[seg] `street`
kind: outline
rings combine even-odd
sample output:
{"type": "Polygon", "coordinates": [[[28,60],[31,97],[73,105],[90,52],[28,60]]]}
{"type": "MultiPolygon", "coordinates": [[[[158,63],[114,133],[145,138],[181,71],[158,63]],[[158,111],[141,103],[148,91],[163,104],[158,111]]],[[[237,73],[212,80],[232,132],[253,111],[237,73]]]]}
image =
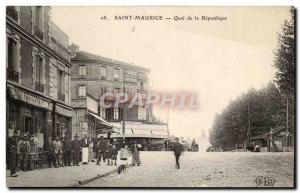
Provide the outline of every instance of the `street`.
{"type": "Polygon", "coordinates": [[[125,173],[119,174],[115,172],[117,166],[108,166],[102,162],[99,167],[95,162],[86,165],[57,168],[52,168],[38,169],[26,172],[18,172],[19,177],[15,178],[9,176],[9,172],[7,172],[7,186],[12,187],[68,187],[73,186],[80,181],[88,180],[97,176],[113,172],[112,174],[100,178],[83,185],[80,187],[293,187],[294,163],[293,152],[275,153],[228,152],[211,152],[207,153],[189,152],[184,152],[180,159],[181,165],[181,169],[177,170],[175,167],[175,160],[173,152],[140,152],[141,156],[142,165],[128,168],[125,173]],[[273,184],[263,182],[257,185],[257,179],[262,177],[271,178],[275,180],[273,184]]]}
{"type": "Polygon", "coordinates": [[[181,158],[181,170],[175,169],[175,161],[172,152],[141,152],[142,166],[128,168],[125,174],[117,174],[115,173],[104,178],[98,179],[83,186],[86,187],[293,187],[294,163],[293,152],[289,153],[262,153],[240,152],[213,152],[209,153],[185,152],[181,158]],[[261,176],[271,178],[275,180],[273,185],[266,183],[257,184],[255,180],[261,176]]]}

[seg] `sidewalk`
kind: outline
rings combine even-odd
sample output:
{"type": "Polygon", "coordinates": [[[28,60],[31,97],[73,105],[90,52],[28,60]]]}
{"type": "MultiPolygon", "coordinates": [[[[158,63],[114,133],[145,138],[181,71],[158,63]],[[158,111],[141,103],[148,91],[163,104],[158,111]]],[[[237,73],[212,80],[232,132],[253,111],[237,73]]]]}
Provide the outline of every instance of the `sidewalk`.
{"type": "Polygon", "coordinates": [[[92,162],[87,165],[74,166],[55,168],[50,168],[38,169],[31,171],[24,172],[22,171],[17,172],[18,177],[10,177],[8,170],[6,173],[6,181],[7,187],[68,187],[73,186],[80,181],[82,181],[93,178],[99,175],[102,175],[107,173],[112,172],[117,169],[117,166],[109,166],[105,163],[101,162],[101,165],[96,165],[96,162],[92,162]]]}

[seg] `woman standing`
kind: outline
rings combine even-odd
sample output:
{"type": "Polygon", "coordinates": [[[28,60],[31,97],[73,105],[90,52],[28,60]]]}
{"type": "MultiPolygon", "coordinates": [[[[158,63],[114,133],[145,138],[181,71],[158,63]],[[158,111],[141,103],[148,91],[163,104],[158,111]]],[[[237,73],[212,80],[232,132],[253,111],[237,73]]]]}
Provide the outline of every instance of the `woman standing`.
{"type": "Polygon", "coordinates": [[[132,165],[135,166],[135,165],[140,166],[141,162],[140,164],[140,156],[138,148],[138,145],[136,143],[133,145],[132,152],[132,165]]]}
{"type": "Polygon", "coordinates": [[[89,138],[88,147],[89,152],[88,157],[88,162],[94,162],[94,154],[93,149],[94,151],[94,147],[93,143],[92,138],[89,138]]]}

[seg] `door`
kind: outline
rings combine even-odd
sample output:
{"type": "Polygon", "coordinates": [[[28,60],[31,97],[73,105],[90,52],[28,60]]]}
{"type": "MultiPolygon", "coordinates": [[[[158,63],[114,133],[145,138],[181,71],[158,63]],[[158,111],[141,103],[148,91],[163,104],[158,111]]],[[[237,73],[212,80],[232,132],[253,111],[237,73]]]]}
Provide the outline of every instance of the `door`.
{"type": "Polygon", "coordinates": [[[24,120],[24,131],[25,133],[29,133],[32,134],[33,133],[32,122],[32,118],[30,117],[25,117],[24,120]]]}

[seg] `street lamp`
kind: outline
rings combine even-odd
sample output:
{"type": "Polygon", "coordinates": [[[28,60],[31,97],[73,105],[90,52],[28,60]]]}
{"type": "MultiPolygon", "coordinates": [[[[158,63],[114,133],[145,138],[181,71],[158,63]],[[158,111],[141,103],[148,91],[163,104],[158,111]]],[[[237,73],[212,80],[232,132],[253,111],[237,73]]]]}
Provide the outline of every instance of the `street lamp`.
{"type": "MultiPolygon", "coordinates": [[[[126,116],[125,109],[125,102],[124,102],[123,106],[123,110],[122,125],[122,134],[123,144],[125,144],[125,114],[126,116]]],[[[123,75],[123,93],[125,96],[125,70],[124,68],[123,75]]]]}

